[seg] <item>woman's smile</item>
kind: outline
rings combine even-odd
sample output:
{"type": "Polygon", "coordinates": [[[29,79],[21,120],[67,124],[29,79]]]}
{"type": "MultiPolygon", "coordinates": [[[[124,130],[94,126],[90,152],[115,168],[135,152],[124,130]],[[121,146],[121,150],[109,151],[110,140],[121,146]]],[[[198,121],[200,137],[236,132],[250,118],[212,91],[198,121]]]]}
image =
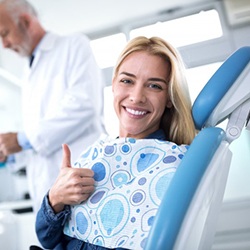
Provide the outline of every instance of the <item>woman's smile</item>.
{"type": "Polygon", "coordinates": [[[125,107],[123,108],[131,115],[135,118],[139,118],[143,117],[148,113],[150,112],[142,110],[141,110],[125,107]]]}
{"type": "Polygon", "coordinates": [[[143,138],[159,129],[162,116],[165,110],[168,99],[168,87],[167,80],[169,77],[169,67],[168,62],[164,61],[160,56],[151,55],[144,51],[137,51],[139,52],[134,52],[127,56],[121,65],[117,75],[113,80],[112,86],[114,97],[114,107],[120,123],[120,137],[130,136],[136,138],[143,138]]]}

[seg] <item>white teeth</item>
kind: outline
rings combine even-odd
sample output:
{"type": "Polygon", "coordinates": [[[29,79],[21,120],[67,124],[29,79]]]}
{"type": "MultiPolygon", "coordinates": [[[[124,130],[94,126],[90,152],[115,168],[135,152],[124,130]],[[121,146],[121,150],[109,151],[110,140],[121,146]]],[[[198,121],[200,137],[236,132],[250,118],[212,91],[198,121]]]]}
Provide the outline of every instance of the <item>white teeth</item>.
{"type": "Polygon", "coordinates": [[[134,115],[143,115],[147,113],[146,111],[140,111],[127,108],[126,107],[127,112],[128,112],[134,115]]]}

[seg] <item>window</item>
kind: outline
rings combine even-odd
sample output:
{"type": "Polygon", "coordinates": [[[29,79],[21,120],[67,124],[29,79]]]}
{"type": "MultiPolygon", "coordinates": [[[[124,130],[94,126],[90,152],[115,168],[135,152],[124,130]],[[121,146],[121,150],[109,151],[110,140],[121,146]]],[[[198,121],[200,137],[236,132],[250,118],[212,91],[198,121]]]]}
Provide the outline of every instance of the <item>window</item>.
{"type": "Polygon", "coordinates": [[[202,11],[197,14],[191,15],[176,19],[164,22],[158,22],[155,24],[131,30],[130,34],[130,38],[133,38],[137,36],[141,35],[149,37],[153,36],[157,36],[161,37],[165,39],[175,46],[178,47],[196,43],[220,37],[223,35],[222,29],[218,12],[214,10],[202,11]]]}
{"type": "Polygon", "coordinates": [[[126,38],[124,34],[123,33],[119,33],[114,35],[112,35],[90,41],[92,49],[98,64],[100,68],[105,68],[110,67],[114,65],[120,53],[125,46],[126,42],[126,38]]]}
{"type": "Polygon", "coordinates": [[[104,120],[106,129],[108,133],[111,137],[116,138],[119,134],[119,122],[114,109],[113,103],[113,99],[112,86],[106,86],[104,90],[104,120]]]}
{"type": "Polygon", "coordinates": [[[187,68],[186,73],[189,89],[190,95],[192,103],[193,103],[197,96],[200,92],[207,82],[212,76],[220,66],[223,63],[219,62],[216,62],[218,63],[214,63],[197,67],[188,69],[187,68]]]}

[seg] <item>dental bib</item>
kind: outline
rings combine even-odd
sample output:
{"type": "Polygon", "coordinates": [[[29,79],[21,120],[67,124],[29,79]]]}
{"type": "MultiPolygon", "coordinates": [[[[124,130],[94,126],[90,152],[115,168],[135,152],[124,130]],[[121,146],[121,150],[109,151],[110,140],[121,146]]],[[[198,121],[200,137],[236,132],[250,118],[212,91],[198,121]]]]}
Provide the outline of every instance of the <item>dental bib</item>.
{"type": "Polygon", "coordinates": [[[144,248],[148,235],[150,229],[164,193],[168,186],[182,158],[187,150],[188,146],[184,145],[179,146],[171,142],[152,139],[141,139],[123,138],[115,139],[105,136],[99,140],[81,155],[74,165],[74,167],[83,168],[89,168],[93,170],[96,188],[94,193],[90,196],[88,200],[79,205],[71,206],[71,215],[64,227],[64,234],[90,243],[108,248],[122,248],[139,250],[144,248]]]}

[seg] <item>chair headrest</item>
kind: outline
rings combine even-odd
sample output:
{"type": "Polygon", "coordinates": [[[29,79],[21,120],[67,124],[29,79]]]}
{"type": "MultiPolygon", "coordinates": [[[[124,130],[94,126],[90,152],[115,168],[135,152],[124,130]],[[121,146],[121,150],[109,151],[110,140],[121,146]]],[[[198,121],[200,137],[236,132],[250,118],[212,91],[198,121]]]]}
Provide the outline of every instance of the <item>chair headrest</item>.
{"type": "Polygon", "coordinates": [[[230,56],[224,62],[209,80],[200,93],[197,97],[193,105],[192,113],[196,128],[200,130],[205,127],[218,125],[217,124],[227,118],[229,114],[241,104],[250,98],[250,46],[246,46],[241,48],[236,51],[230,56]]]}

